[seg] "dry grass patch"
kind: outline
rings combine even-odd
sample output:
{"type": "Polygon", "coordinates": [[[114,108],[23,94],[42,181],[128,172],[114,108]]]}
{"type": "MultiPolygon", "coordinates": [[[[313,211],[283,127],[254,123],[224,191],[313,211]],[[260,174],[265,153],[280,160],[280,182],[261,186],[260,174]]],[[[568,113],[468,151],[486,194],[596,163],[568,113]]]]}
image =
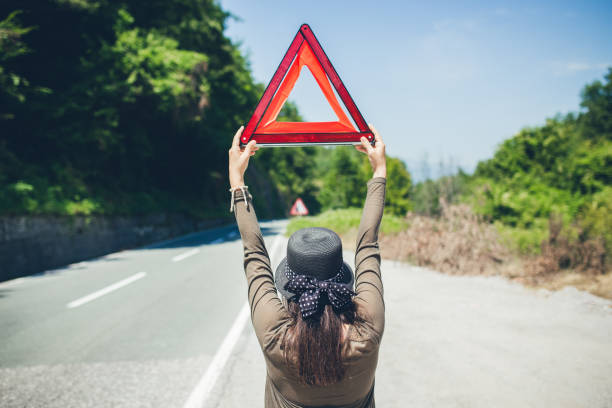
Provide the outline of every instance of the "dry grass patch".
{"type": "Polygon", "coordinates": [[[413,214],[407,216],[407,228],[397,233],[389,234],[381,234],[380,242],[384,258],[410,262],[420,266],[425,266],[444,273],[459,275],[500,275],[533,287],[544,287],[555,291],[566,286],[572,286],[612,300],[612,277],[607,269],[604,248],[601,243],[592,241],[573,241],[562,237],[560,225],[551,221],[551,228],[548,239],[542,244],[542,252],[538,255],[523,255],[514,250],[509,249],[494,225],[485,222],[466,205],[447,205],[442,202],[442,214],[438,218],[413,214]]]}
{"type": "Polygon", "coordinates": [[[481,222],[477,216],[471,212],[467,205],[456,205],[452,206],[444,206],[441,217],[437,218],[412,214],[408,215],[408,228],[396,234],[390,235],[382,235],[381,239],[382,257],[411,262],[421,266],[427,266],[442,272],[452,274],[497,274],[500,266],[511,259],[511,254],[501,242],[494,227],[489,224],[481,222]]]}

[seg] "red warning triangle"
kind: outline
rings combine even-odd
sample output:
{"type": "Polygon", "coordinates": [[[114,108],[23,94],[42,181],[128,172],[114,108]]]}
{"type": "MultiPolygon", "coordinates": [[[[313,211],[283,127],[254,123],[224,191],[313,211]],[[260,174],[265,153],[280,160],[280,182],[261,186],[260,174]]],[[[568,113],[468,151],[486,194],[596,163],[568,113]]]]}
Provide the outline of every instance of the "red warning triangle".
{"type": "Polygon", "coordinates": [[[311,29],[307,24],[302,24],[264,93],[242,134],[241,144],[246,144],[252,139],[256,140],[258,145],[278,146],[316,144],[359,144],[362,135],[373,143],[374,138],[364,119],[311,29]],[[290,94],[304,66],[308,67],[328,102],[339,120],[332,122],[277,122],[276,118],[290,94]],[[355,128],[341,107],[332,89],[332,84],[358,129],[355,128]]]}
{"type": "Polygon", "coordinates": [[[301,198],[297,198],[290,210],[290,215],[294,216],[301,215],[308,215],[309,213],[308,209],[307,208],[301,198]]]}

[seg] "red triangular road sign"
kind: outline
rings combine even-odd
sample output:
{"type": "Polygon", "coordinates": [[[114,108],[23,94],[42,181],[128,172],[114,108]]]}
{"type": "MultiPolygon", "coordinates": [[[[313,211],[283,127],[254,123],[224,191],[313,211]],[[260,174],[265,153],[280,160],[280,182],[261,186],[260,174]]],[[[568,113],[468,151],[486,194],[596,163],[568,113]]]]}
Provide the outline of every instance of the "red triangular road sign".
{"type": "Polygon", "coordinates": [[[252,139],[256,140],[258,145],[278,146],[316,144],[360,144],[360,138],[364,136],[373,143],[374,138],[364,119],[311,29],[307,24],[302,24],[264,93],[242,134],[241,144],[245,144],[252,139]],[[338,118],[336,122],[276,122],[277,116],[292,90],[304,66],[308,67],[338,118]],[[340,106],[330,85],[330,81],[352,118],[358,129],[354,127],[340,106]]]}
{"type": "Polygon", "coordinates": [[[308,209],[307,208],[301,198],[297,198],[290,210],[290,215],[296,216],[299,215],[308,215],[309,213],[308,209]]]}

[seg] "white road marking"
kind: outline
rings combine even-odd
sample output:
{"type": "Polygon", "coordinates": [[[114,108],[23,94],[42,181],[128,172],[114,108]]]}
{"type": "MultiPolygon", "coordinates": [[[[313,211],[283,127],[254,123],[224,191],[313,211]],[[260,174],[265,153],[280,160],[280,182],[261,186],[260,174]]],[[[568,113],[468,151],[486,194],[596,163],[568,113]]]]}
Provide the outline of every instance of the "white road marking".
{"type": "Polygon", "coordinates": [[[90,294],[73,301],[67,304],[67,308],[75,308],[94,300],[98,298],[132,283],[146,276],[146,272],[139,272],[127,278],[106,287],[90,294]]]}
{"type": "Polygon", "coordinates": [[[201,408],[208,397],[232,352],[241,334],[250,315],[249,302],[245,302],[233,324],[230,330],[226,336],[205,373],[201,378],[184,405],[184,408],[201,408]]]}
{"type": "Polygon", "coordinates": [[[275,240],[269,253],[270,255],[270,261],[272,265],[277,265],[280,261],[280,259],[277,260],[276,257],[277,253],[276,253],[283,240],[282,238],[282,234],[279,234],[275,240]]]}
{"type": "Polygon", "coordinates": [[[196,254],[200,252],[200,250],[196,248],[195,248],[173,257],[172,260],[174,262],[178,262],[183,260],[196,254]]]}
{"type": "MultiPolygon", "coordinates": [[[[250,309],[247,301],[245,302],[228,333],[221,344],[208,368],[191,393],[183,408],[201,408],[208,398],[216,382],[229,358],[232,353],[233,349],[238,341],[250,316],[250,309]]],[[[270,253],[271,259],[274,259],[275,252],[282,241],[282,235],[278,235],[273,244],[270,253]]]]}

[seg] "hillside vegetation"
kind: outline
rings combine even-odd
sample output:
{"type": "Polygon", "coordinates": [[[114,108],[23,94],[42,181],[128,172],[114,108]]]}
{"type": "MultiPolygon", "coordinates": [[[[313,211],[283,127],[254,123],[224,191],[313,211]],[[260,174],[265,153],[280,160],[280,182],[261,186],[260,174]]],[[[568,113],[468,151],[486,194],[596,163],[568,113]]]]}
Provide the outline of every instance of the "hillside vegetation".
{"type": "MultiPolygon", "coordinates": [[[[473,203],[476,211],[488,220],[497,222],[522,252],[540,252],[543,239],[581,243],[606,246],[609,254],[612,242],[612,68],[605,78],[605,82],[596,81],[586,86],[582,93],[582,112],[548,119],[543,126],[524,129],[515,136],[505,141],[490,160],[479,163],[472,180],[469,201],[473,203]],[[556,230],[554,237],[549,234],[556,230]]],[[[566,262],[580,262],[585,260],[567,258],[566,262]]],[[[578,253],[569,257],[576,258],[578,253]]]]}
{"type": "Polygon", "coordinates": [[[165,209],[198,213],[217,210],[227,186],[224,173],[228,140],[256,102],[261,89],[253,81],[245,59],[223,33],[228,15],[212,0],[133,1],[127,0],[9,1],[0,3],[0,56],[1,139],[0,144],[0,213],[105,213],[109,214],[147,212],[165,209]]]}

